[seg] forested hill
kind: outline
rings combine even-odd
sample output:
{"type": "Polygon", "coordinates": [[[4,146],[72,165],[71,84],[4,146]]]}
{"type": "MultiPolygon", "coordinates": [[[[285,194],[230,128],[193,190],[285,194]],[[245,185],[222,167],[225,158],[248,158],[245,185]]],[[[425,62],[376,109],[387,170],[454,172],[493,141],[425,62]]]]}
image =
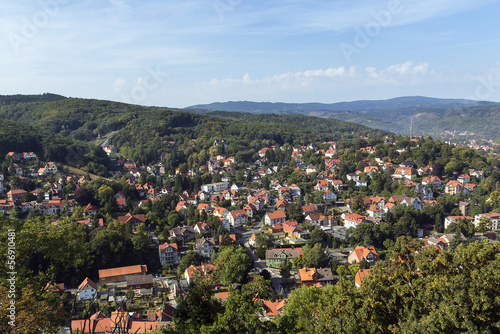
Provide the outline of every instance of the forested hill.
{"type": "Polygon", "coordinates": [[[46,93],[39,95],[0,95],[0,106],[12,105],[13,104],[32,102],[45,102],[58,101],[67,98],[60,95],[46,93]]]}
{"type": "Polygon", "coordinates": [[[0,121],[0,156],[3,157],[10,151],[17,152],[34,152],[43,161],[52,161],[65,164],[76,167],[87,166],[89,172],[103,175],[107,175],[107,169],[109,166],[109,160],[106,154],[99,147],[80,141],[58,135],[46,130],[26,124],[5,119],[0,121]]]}
{"type": "Polygon", "coordinates": [[[272,103],[264,102],[260,103],[245,101],[218,103],[192,106],[186,109],[209,112],[217,110],[222,111],[238,111],[261,114],[273,113],[284,114],[297,114],[342,120],[356,123],[401,134],[410,134],[410,124],[413,120],[413,135],[429,135],[440,137],[446,131],[459,133],[465,131],[474,133],[477,138],[500,139],[499,127],[500,123],[500,103],[453,99],[439,99],[415,96],[417,97],[403,97],[385,100],[343,102],[330,104],[312,103],[272,103]]]}
{"type": "MultiPolygon", "coordinates": [[[[242,161],[251,161],[256,146],[261,146],[261,141],[266,141],[266,145],[282,145],[286,143],[301,145],[321,141],[358,139],[362,136],[371,138],[385,136],[388,132],[333,119],[329,120],[298,115],[257,115],[241,113],[209,113],[205,115],[172,109],[140,106],[101,100],[66,98],[42,102],[30,96],[27,102],[4,104],[0,107],[0,118],[8,119],[38,127],[65,137],[89,142],[113,133],[108,143],[116,146],[121,154],[142,164],[158,161],[161,154],[165,153],[165,141],[175,141],[178,147],[184,149],[199,149],[211,146],[215,139],[226,139],[229,145],[227,155],[238,155],[242,161]]],[[[17,101],[24,101],[21,97],[17,96],[17,101]]]]}

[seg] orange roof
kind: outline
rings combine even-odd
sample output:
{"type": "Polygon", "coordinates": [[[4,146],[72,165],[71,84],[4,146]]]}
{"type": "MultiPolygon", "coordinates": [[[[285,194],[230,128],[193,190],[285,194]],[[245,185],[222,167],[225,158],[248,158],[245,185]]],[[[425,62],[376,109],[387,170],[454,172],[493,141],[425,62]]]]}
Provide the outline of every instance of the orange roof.
{"type": "Polygon", "coordinates": [[[166,243],[159,245],[159,249],[162,253],[166,251],[164,250],[170,247],[171,247],[176,251],[178,251],[178,247],[176,243],[170,243],[166,242],[166,243]]]}
{"type": "Polygon", "coordinates": [[[285,219],[286,219],[286,215],[285,211],[281,210],[275,210],[277,211],[273,211],[267,212],[267,214],[271,220],[284,218],[285,219]]]}
{"type": "Polygon", "coordinates": [[[132,266],[120,267],[116,268],[104,269],[99,270],[99,279],[104,278],[125,275],[129,275],[145,273],[147,272],[147,266],[145,265],[134,265],[132,266]]]}
{"type": "Polygon", "coordinates": [[[355,282],[359,285],[361,285],[364,278],[368,276],[370,269],[360,269],[356,272],[355,277],[355,282]]]}
{"type": "Polygon", "coordinates": [[[316,281],[318,276],[318,274],[315,268],[301,268],[303,269],[299,269],[299,273],[301,281],[301,282],[316,281]]]}
{"type": "Polygon", "coordinates": [[[146,321],[131,321],[129,326],[128,333],[148,333],[158,328],[159,324],[158,322],[146,321]]]}
{"type": "Polygon", "coordinates": [[[461,185],[458,181],[452,180],[453,181],[449,181],[446,185],[446,186],[450,186],[454,187],[461,186],[461,185]]]}
{"type": "Polygon", "coordinates": [[[229,292],[219,292],[221,293],[217,293],[216,296],[218,299],[222,300],[226,300],[228,298],[229,294],[229,292]]]}
{"type": "Polygon", "coordinates": [[[378,260],[378,255],[374,247],[367,247],[357,246],[353,251],[357,259],[357,262],[359,262],[363,260],[365,258],[371,253],[374,255],[376,260],[378,260]]]}
{"type": "Polygon", "coordinates": [[[261,300],[264,304],[266,311],[266,316],[274,317],[279,315],[279,311],[285,306],[286,299],[281,299],[283,300],[277,300],[273,302],[269,300],[261,300]]]}

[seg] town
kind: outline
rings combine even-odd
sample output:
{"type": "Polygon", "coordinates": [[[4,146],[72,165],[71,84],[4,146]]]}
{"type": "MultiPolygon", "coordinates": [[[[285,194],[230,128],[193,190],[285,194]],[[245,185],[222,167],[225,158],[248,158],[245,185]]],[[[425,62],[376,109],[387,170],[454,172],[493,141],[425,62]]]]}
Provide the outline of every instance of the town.
{"type": "MultiPolygon", "coordinates": [[[[58,297],[67,322],[57,328],[62,332],[85,333],[144,333],[174,326],[177,310],[196,286],[205,286],[217,301],[225,302],[233,290],[248,282],[267,280],[272,293],[263,299],[256,314],[261,321],[270,321],[283,315],[288,305],[287,300],[301,286],[323,288],[345,280],[359,289],[377,262],[389,259],[399,237],[410,237],[420,240],[422,246],[445,252],[471,240],[487,240],[493,243],[497,238],[500,202],[498,163],[464,147],[452,147],[429,138],[387,137],[376,140],[361,138],[354,143],[330,141],[294,147],[271,145],[259,148],[252,163],[245,163],[223,153],[228,144],[224,137],[214,141],[206,158],[198,164],[183,164],[170,171],[161,160],[144,167],[122,157],[114,145],[102,145],[115,167],[107,177],[97,177],[56,162],[44,161],[32,152],[9,152],[3,159],[0,175],[0,213],[13,221],[30,221],[31,235],[38,243],[25,253],[41,260],[36,266],[46,267],[44,291],[58,297]],[[76,247],[81,242],[87,244],[87,251],[100,256],[89,263],[76,247]],[[58,258],[57,252],[77,258],[63,260],[58,258]]],[[[165,141],[165,150],[171,152],[178,149],[174,141],[165,141]]]]}

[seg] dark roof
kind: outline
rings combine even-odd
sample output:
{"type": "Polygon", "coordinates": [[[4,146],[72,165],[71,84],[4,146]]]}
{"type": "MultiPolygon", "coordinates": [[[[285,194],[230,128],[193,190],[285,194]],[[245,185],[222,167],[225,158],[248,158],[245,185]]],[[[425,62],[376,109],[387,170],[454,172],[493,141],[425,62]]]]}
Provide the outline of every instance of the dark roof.
{"type": "Polygon", "coordinates": [[[153,277],[150,273],[149,275],[127,276],[126,282],[127,280],[127,285],[136,285],[153,284],[153,277]]]}

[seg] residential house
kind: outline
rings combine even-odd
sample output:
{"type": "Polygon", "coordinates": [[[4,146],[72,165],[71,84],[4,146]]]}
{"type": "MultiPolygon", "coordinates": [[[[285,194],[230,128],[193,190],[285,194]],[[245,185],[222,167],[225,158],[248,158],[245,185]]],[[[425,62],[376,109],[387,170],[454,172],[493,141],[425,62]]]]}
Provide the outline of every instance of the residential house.
{"type": "Polygon", "coordinates": [[[286,214],[285,211],[281,210],[276,210],[278,211],[271,211],[266,213],[264,217],[264,224],[272,226],[277,223],[281,223],[285,222],[286,218],[286,214]]]}
{"type": "Polygon", "coordinates": [[[226,217],[229,213],[229,212],[226,208],[222,207],[216,207],[213,212],[213,215],[217,217],[222,217],[222,218],[226,217]]]}
{"type": "Polygon", "coordinates": [[[313,188],[317,191],[324,191],[329,189],[329,184],[328,180],[318,180],[316,186],[313,188]]]}
{"type": "Polygon", "coordinates": [[[448,228],[450,224],[455,223],[461,219],[467,220],[471,222],[474,222],[474,217],[466,216],[449,216],[445,218],[444,223],[444,228],[446,229],[448,228]]]}
{"type": "Polygon", "coordinates": [[[176,265],[180,263],[180,257],[178,249],[177,243],[170,243],[166,242],[166,243],[159,245],[159,255],[161,266],[163,266],[167,263],[172,263],[170,264],[176,265]]]}
{"type": "Polygon", "coordinates": [[[377,166],[366,166],[364,169],[364,173],[369,174],[375,173],[373,174],[379,173],[379,170],[377,166]]]}
{"type": "Polygon", "coordinates": [[[432,200],[433,196],[433,192],[425,185],[418,185],[415,187],[415,191],[419,197],[421,201],[428,200],[432,200]]]}
{"type": "Polygon", "coordinates": [[[469,169],[468,172],[471,177],[475,177],[479,179],[483,179],[485,176],[484,171],[480,171],[473,169],[469,169]]]}
{"type": "Polygon", "coordinates": [[[345,229],[353,227],[355,228],[361,224],[364,223],[366,223],[366,220],[364,216],[354,213],[350,213],[348,214],[344,214],[343,216],[345,229]]]}
{"type": "Polygon", "coordinates": [[[286,299],[279,299],[275,301],[274,302],[270,300],[262,300],[263,304],[262,316],[260,318],[261,320],[265,320],[269,321],[276,317],[281,316],[283,313],[285,307],[286,299]]]}
{"type": "Polygon", "coordinates": [[[375,262],[379,260],[378,254],[377,253],[374,247],[366,247],[358,246],[349,254],[348,259],[348,263],[353,264],[359,263],[363,260],[367,261],[372,267],[375,263],[375,262]]]}
{"type": "Polygon", "coordinates": [[[368,182],[364,180],[360,179],[356,181],[356,187],[361,188],[359,187],[364,187],[368,186],[368,182]]]}
{"type": "Polygon", "coordinates": [[[422,208],[422,203],[419,198],[413,198],[407,197],[401,201],[400,204],[414,207],[416,209],[421,210],[422,208]]]}
{"type": "Polygon", "coordinates": [[[440,178],[436,176],[427,176],[429,177],[424,177],[422,181],[422,185],[426,185],[430,183],[434,185],[435,188],[439,188],[443,187],[443,184],[440,178]]]}
{"type": "Polygon", "coordinates": [[[201,234],[204,236],[211,236],[213,232],[213,228],[211,223],[209,222],[200,222],[196,224],[194,228],[195,233],[200,234],[201,234]]]}
{"type": "Polygon", "coordinates": [[[130,225],[134,226],[138,225],[142,223],[146,224],[148,221],[147,217],[143,214],[132,215],[131,213],[127,213],[125,216],[121,216],[117,217],[117,220],[123,223],[132,224],[130,225]]]}
{"type": "Polygon", "coordinates": [[[308,224],[315,226],[326,226],[327,224],[327,217],[322,214],[318,213],[314,213],[316,214],[311,214],[307,215],[305,219],[305,223],[308,224]]]}
{"type": "Polygon", "coordinates": [[[196,250],[200,257],[205,258],[210,258],[214,252],[216,247],[215,242],[213,238],[207,238],[203,237],[201,238],[196,240],[194,249],[196,250]]]}
{"type": "Polygon", "coordinates": [[[334,280],[332,270],[331,268],[300,268],[296,277],[296,283],[299,285],[304,285],[309,287],[314,286],[319,286],[323,287],[327,284],[333,284],[334,280]]]}
{"type": "Polygon", "coordinates": [[[248,204],[244,206],[243,210],[245,210],[249,218],[253,218],[254,214],[257,210],[257,208],[252,204],[248,204]]]}
{"type": "Polygon", "coordinates": [[[485,217],[491,220],[491,229],[494,230],[499,229],[500,227],[499,221],[500,219],[500,213],[483,213],[475,216],[473,221],[475,226],[478,227],[480,223],[481,217],[485,217]]]}
{"type": "Polygon", "coordinates": [[[219,183],[207,184],[201,186],[201,190],[209,193],[216,192],[221,192],[227,189],[229,189],[229,183],[227,182],[217,182],[219,183]]]}
{"type": "Polygon", "coordinates": [[[185,270],[184,274],[184,278],[187,280],[188,284],[193,284],[198,276],[205,276],[209,274],[215,270],[215,266],[211,264],[207,264],[199,266],[195,267],[196,266],[192,265],[185,270]]]}
{"type": "Polygon", "coordinates": [[[349,181],[353,181],[355,182],[360,180],[360,178],[359,174],[354,173],[350,173],[346,175],[347,180],[349,181]]]}
{"type": "Polygon", "coordinates": [[[314,204],[310,204],[312,205],[308,205],[302,206],[302,208],[304,216],[306,216],[310,214],[317,213],[318,211],[318,209],[316,205],[314,204]]]}
{"type": "Polygon", "coordinates": [[[240,183],[236,183],[238,182],[234,183],[233,184],[230,189],[233,191],[238,192],[242,190],[243,189],[243,185],[240,183]]]}
{"type": "Polygon", "coordinates": [[[126,279],[126,285],[127,289],[135,290],[144,289],[151,289],[153,286],[153,278],[152,274],[147,274],[149,275],[133,276],[128,276],[126,279]]]}
{"type": "Polygon", "coordinates": [[[53,293],[58,295],[61,296],[64,294],[65,290],[65,288],[64,283],[57,283],[51,279],[42,290],[45,291],[53,293]]]}
{"type": "Polygon", "coordinates": [[[92,215],[92,216],[96,214],[97,212],[97,208],[93,205],[90,202],[88,205],[84,207],[83,212],[84,215],[92,215]]]}
{"type": "Polygon", "coordinates": [[[178,227],[174,228],[169,231],[170,237],[175,237],[178,243],[179,242],[183,243],[189,242],[195,238],[195,232],[193,227],[189,226],[181,226],[183,227],[178,227]]]}
{"type": "Polygon", "coordinates": [[[285,260],[292,261],[297,258],[302,256],[302,248],[283,248],[281,249],[276,249],[266,250],[266,266],[273,268],[279,268],[285,260]]]}
{"type": "Polygon", "coordinates": [[[333,180],[332,183],[333,186],[336,191],[341,191],[345,188],[344,187],[342,180],[333,180]]]}
{"type": "Polygon", "coordinates": [[[28,192],[22,189],[14,189],[7,192],[7,198],[12,201],[16,201],[21,200],[22,196],[23,196],[29,193],[28,192]]]}
{"type": "Polygon", "coordinates": [[[360,269],[356,272],[355,277],[355,286],[359,288],[362,284],[362,282],[368,275],[370,271],[370,269],[360,269]]]}
{"type": "Polygon", "coordinates": [[[253,235],[252,233],[252,237],[251,235],[248,241],[248,244],[252,247],[256,247],[256,237],[255,233],[253,235]]]}
{"type": "Polygon", "coordinates": [[[323,194],[323,200],[324,198],[325,202],[330,202],[338,200],[336,194],[329,190],[325,190],[323,194]]]}
{"type": "Polygon", "coordinates": [[[410,179],[416,176],[417,176],[417,171],[412,167],[397,167],[395,171],[392,176],[395,179],[410,179]]]}
{"type": "Polygon", "coordinates": [[[465,174],[461,174],[457,179],[457,181],[463,185],[465,185],[465,184],[470,182],[471,181],[471,177],[469,175],[465,174]]]}
{"type": "Polygon", "coordinates": [[[374,204],[371,204],[367,210],[368,215],[371,217],[377,218],[381,218],[383,217],[385,213],[383,209],[381,209],[378,205],[374,204]]]}
{"type": "Polygon", "coordinates": [[[78,299],[81,300],[91,300],[96,298],[97,294],[97,284],[91,280],[87,277],[86,277],[83,282],[79,285],[78,290],[78,299]]]}
{"type": "Polygon", "coordinates": [[[232,210],[234,211],[230,211],[227,217],[231,226],[235,227],[239,227],[245,224],[248,220],[248,216],[245,210],[232,210]]]}
{"type": "Polygon", "coordinates": [[[120,267],[107,269],[103,269],[99,270],[99,281],[101,284],[106,283],[112,283],[126,281],[126,277],[136,275],[145,275],[147,272],[147,265],[134,265],[132,266],[120,267]]]}
{"type": "Polygon", "coordinates": [[[281,210],[286,212],[288,209],[290,205],[290,204],[285,198],[281,198],[283,199],[278,200],[275,206],[276,210],[281,210]]]}
{"type": "Polygon", "coordinates": [[[457,181],[453,180],[447,183],[445,187],[445,194],[458,195],[463,189],[463,187],[461,183],[457,181]]]}

